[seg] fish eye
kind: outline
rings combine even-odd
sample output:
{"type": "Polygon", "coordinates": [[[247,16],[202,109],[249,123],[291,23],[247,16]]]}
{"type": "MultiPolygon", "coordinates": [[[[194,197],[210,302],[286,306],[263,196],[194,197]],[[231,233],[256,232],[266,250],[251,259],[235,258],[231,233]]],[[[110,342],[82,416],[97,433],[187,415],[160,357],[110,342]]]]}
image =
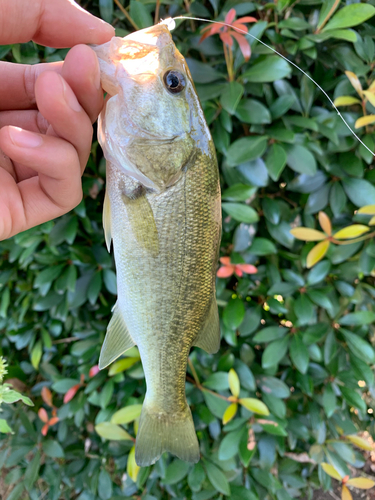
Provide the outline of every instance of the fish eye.
{"type": "Polygon", "coordinates": [[[180,72],[174,70],[170,70],[165,73],[163,78],[165,86],[170,93],[175,94],[182,92],[186,85],[185,78],[180,72]]]}

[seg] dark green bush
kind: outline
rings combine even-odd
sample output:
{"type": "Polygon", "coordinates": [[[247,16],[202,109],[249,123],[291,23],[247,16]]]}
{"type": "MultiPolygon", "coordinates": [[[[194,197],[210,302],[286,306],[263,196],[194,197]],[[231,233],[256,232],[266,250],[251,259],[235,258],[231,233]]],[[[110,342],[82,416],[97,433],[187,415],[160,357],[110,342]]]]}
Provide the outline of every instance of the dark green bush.
{"type": "MultiPolygon", "coordinates": [[[[95,368],[116,295],[116,281],[112,256],[105,249],[101,218],[104,190],[105,164],[96,140],[83,178],[84,200],[72,213],[0,243],[0,353],[8,359],[11,384],[31,398],[36,406],[6,405],[2,414],[15,434],[0,434],[0,462],[9,500],[20,498],[40,499],[115,500],[126,497],[148,500],[174,498],[200,500],[227,496],[234,500],[287,500],[311,495],[314,488],[330,489],[332,477],[343,477],[364,466],[367,442],[357,437],[366,430],[374,437],[374,349],[375,245],[369,231],[372,208],[356,213],[361,206],[375,205],[373,156],[354,138],[320,91],[302,74],[254,40],[250,40],[252,55],[248,63],[234,44],[232,82],[228,82],[222,42],[216,34],[199,44],[201,24],[194,21],[181,23],[174,32],[175,43],[188,60],[218,152],[223,194],[223,235],[220,255],[229,257],[231,265],[252,264],[258,272],[217,279],[217,293],[222,321],[222,348],[213,357],[196,348],[191,352],[186,388],[201,446],[202,460],[195,467],[166,455],[154,466],[136,471],[132,450],[137,418],[145,392],[144,376],[136,348],[108,370],[98,373],[95,368]],[[319,219],[327,241],[310,255],[310,266],[321,256],[320,262],[307,270],[306,260],[315,243],[296,240],[290,231],[300,226],[320,230],[319,219]],[[358,241],[351,243],[346,236],[328,241],[330,220],[334,231],[361,223],[358,241]],[[261,400],[265,405],[246,399],[237,407],[236,396],[261,400]],[[105,440],[98,433],[118,439],[105,440]]],[[[239,17],[251,14],[259,21],[250,25],[250,32],[278,50],[314,78],[335,99],[341,96],[342,114],[352,129],[358,119],[375,113],[374,70],[375,0],[363,3],[311,0],[246,3],[235,0],[200,2],[172,0],[160,4],[160,18],[183,14],[222,19],[233,6],[239,17]],[[359,90],[355,74],[366,92],[359,90]]],[[[4,60],[31,63],[62,60],[67,52],[29,44],[0,47],[4,60]]],[[[116,0],[86,1],[85,7],[115,25],[121,37],[133,29],[116,0]]],[[[128,12],[138,28],[151,24],[156,2],[131,0],[128,12]]],[[[373,151],[375,142],[374,123],[367,117],[367,125],[357,129],[360,137],[373,151]]],[[[293,232],[303,240],[307,233],[293,232]]]]}

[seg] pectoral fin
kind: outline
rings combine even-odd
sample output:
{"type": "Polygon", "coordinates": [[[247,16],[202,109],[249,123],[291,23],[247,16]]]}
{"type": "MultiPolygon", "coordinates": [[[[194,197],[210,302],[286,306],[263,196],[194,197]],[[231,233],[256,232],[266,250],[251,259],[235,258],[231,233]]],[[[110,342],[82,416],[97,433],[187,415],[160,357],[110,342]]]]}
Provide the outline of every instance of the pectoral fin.
{"type": "Polygon", "coordinates": [[[113,310],[113,315],[107,328],[106,336],[101,350],[99,362],[99,369],[102,369],[106,367],[126,351],[135,345],[135,343],[130,334],[127,328],[119,308],[116,304],[113,310]]]}
{"type": "Polygon", "coordinates": [[[205,350],[207,353],[211,354],[215,353],[219,350],[220,344],[220,328],[218,311],[218,307],[215,298],[213,298],[210,309],[203,327],[197,336],[195,340],[194,345],[205,350]]]}
{"type": "Polygon", "coordinates": [[[110,252],[111,241],[112,237],[111,218],[111,209],[109,197],[107,191],[106,191],[104,200],[103,209],[103,225],[105,237],[106,247],[107,245],[108,252],[110,252]]]}
{"type": "Polygon", "coordinates": [[[122,198],[126,207],[133,234],[140,246],[149,252],[152,257],[157,257],[159,253],[159,241],[158,234],[153,212],[150,204],[145,194],[142,186],[138,186],[140,188],[133,191],[132,195],[122,194],[122,198]]]}

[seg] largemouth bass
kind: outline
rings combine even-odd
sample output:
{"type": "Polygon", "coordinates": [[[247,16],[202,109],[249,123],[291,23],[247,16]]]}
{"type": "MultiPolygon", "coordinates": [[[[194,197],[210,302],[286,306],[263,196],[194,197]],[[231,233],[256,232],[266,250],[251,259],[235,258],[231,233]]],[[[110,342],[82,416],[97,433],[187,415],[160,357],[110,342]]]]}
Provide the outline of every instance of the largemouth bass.
{"type": "Polygon", "coordinates": [[[199,446],[185,392],[186,367],[190,348],[195,345],[211,353],[217,352],[220,341],[218,310],[215,295],[215,275],[221,231],[221,213],[219,175],[214,147],[187,64],[174,44],[168,27],[163,23],[120,38],[116,37],[104,45],[93,47],[99,59],[103,88],[110,96],[99,118],[99,140],[107,161],[107,179],[103,218],[106,242],[109,250],[112,238],[117,272],[118,297],[100,355],[99,368],[104,368],[134,345],[138,345],[147,384],[147,391],[141,414],[135,453],[137,465],[144,466],[155,463],[165,450],[186,461],[195,462],[199,460],[199,446]]]}

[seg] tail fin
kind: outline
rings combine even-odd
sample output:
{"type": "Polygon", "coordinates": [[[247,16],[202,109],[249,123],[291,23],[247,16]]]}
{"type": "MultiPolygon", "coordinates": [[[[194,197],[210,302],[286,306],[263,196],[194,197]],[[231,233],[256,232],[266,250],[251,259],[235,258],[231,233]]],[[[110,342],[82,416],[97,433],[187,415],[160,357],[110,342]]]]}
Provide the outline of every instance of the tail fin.
{"type": "Polygon", "coordinates": [[[169,413],[153,410],[151,405],[147,403],[147,398],[143,405],[139,429],[136,440],[135,455],[136,463],[140,466],[147,466],[153,464],[159,459],[163,452],[167,451],[175,455],[180,459],[185,461],[194,463],[198,462],[200,457],[199,446],[190,409],[187,403],[183,414],[175,415],[169,413]]]}

